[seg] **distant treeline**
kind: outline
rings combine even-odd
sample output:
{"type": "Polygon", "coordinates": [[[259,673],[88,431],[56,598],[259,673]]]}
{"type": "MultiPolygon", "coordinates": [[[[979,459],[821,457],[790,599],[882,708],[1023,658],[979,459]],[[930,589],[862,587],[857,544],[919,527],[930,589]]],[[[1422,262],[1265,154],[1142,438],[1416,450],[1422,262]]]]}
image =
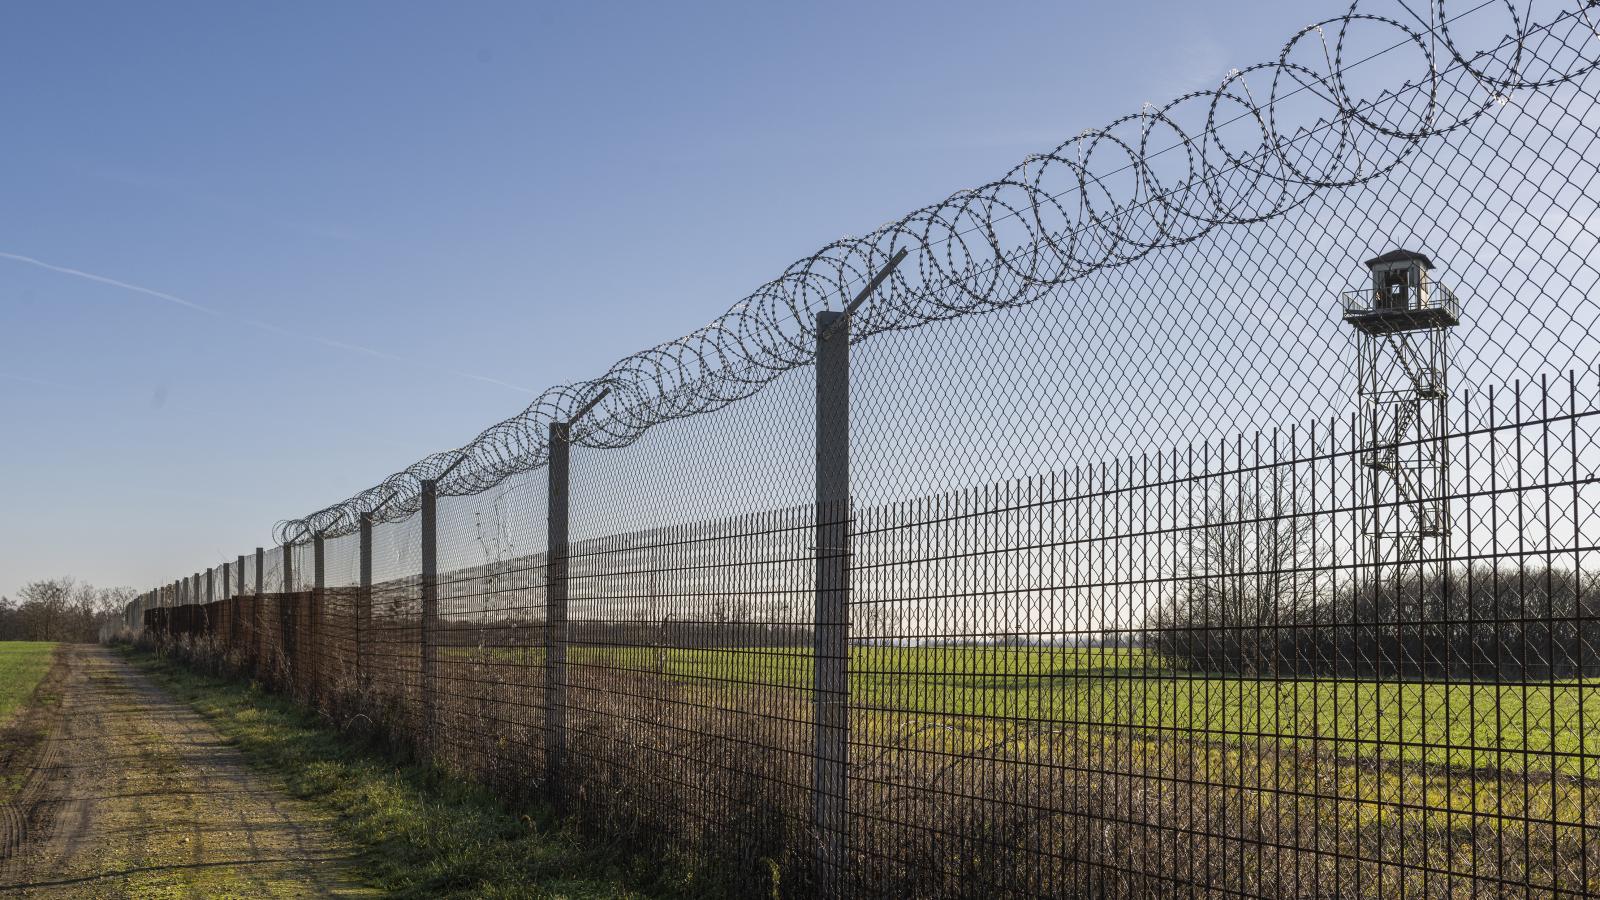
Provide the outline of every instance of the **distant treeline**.
{"type": "Polygon", "coordinates": [[[1299,573],[1265,574],[1198,578],[1154,620],[1147,646],[1195,671],[1254,676],[1334,675],[1364,677],[1441,677],[1518,681],[1600,676],[1600,577],[1539,565],[1512,568],[1481,566],[1429,577],[1414,575],[1387,583],[1360,585],[1320,597],[1299,573]]]}
{"type": "Polygon", "coordinates": [[[92,642],[98,639],[102,624],[120,615],[122,607],[136,594],[131,588],[98,588],[69,577],[30,582],[22,587],[15,598],[0,597],[0,640],[92,642]]]}
{"type": "MultiPolygon", "coordinates": [[[[1272,542],[1238,542],[1225,531],[1211,533],[1198,566],[1181,581],[1176,595],[1140,626],[1046,641],[1029,634],[997,634],[975,639],[858,637],[863,642],[910,646],[1142,648],[1155,654],[1153,665],[1172,665],[1195,672],[1270,678],[1325,676],[1380,678],[1469,678],[1510,682],[1600,676],[1600,577],[1542,565],[1457,567],[1428,578],[1420,574],[1329,588],[1330,569],[1311,564],[1287,530],[1272,542]]],[[[809,623],[670,619],[655,621],[569,620],[567,640],[576,646],[690,648],[811,648],[815,635],[809,623]]],[[[546,641],[544,622],[531,611],[522,615],[444,612],[437,622],[434,640],[443,647],[538,648],[546,641]]],[[[410,603],[375,604],[367,624],[372,640],[393,643],[420,639],[420,608],[410,603]]],[[[334,633],[352,634],[358,627],[354,591],[334,589],[321,622],[334,633]]],[[[219,603],[193,609],[193,615],[151,624],[164,630],[204,630],[207,617],[221,617],[219,603]]],[[[284,629],[290,621],[274,616],[268,627],[284,629]]],[[[309,602],[309,592],[290,596],[309,602]]]]}

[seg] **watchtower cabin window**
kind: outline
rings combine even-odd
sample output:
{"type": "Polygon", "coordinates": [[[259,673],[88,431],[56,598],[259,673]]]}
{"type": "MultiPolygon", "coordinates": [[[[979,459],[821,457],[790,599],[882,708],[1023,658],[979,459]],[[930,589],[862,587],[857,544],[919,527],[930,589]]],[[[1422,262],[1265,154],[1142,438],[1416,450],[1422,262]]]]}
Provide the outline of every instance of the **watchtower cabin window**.
{"type": "Polygon", "coordinates": [[[1381,283],[1377,285],[1378,294],[1378,306],[1385,310],[1406,309],[1409,303],[1411,285],[1413,278],[1414,267],[1409,266],[1388,269],[1378,274],[1381,283]]]}
{"type": "Polygon", "coordinates": [[[1344,316],[1346,321],[1360,331],[1370,334],[1390,334],[1453,326],[1459,323],[1456,299],[1450,291],[1437,284],[1431,277],[1432,261],[1421,253],[1399,249],[1366,261],[1372,279],[1370,291],[1353,291],[1346,294],[1344,316]]]}

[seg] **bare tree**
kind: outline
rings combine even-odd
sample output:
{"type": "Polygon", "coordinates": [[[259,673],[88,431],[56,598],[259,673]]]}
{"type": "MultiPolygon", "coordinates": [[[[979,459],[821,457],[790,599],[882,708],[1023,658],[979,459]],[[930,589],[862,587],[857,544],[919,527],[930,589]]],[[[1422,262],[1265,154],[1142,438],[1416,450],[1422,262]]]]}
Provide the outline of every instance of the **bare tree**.
{"type": "Polygon", "coordinates": [[[117,615],[135,592],[129,588],[98,588],[70,577],[31,581],[21,588],[15,600],[0,600],[0,640],[74,641],[87,642],[96,640],[102,623],[117,615]]]}
{"type": "Polygon", "coordinates": [[[1200,522],[1192,523],[1181,538],[1188,569],[1176,595],[1159,614],[1157,649],[1198,669],[1270,676],[1283,670],[1282,639],[1315,608],[1317,593],[1312,571],[1312,522],[1308,500],[1274,472],[1270,481],[1249,480],[1222,486],[1207,499],[1200,522]]]}

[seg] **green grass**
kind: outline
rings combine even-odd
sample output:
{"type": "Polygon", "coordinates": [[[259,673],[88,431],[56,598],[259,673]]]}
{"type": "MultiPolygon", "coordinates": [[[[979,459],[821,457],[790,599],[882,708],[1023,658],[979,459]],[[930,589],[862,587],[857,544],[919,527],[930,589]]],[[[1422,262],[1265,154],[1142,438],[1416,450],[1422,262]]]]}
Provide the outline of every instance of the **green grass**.
{"type": "MultiPolygon", "coordinates": [[[[1196,675],[1176,669],[1141,649],[964,647],[938,648],[865,646],[851,649],[851,699],[869,726],[889,736],[901,721],[946,720],[986,741],[1012,719],[1133,730],[1156,736],[1179,734],[1220,742],[1275,742],[1287,752],[1316,743],[1338,755],[1424,761],[1474,769],[1530,770],[1600,777],[1600,680],[1566,680],[1526,687],[1457,681],[1383,681],[1322,678],[1273,679],[1196,675]]],[[[811,686],[812,662],[809,648],[703,649],[575,648],[568,655],[577,682],[584,670],[599,673],[609,669],[654,673],[735,702],[757,685],[797,691],[811,686]]],[[[542,650],[452,649],[445,658],[542,665],[542,650]]]]}
{"type": "MultiPolygon", "coordinates": [[[[856,799],[865,809],[890,809],[905,785],[977,785],[1002,797],[1031,768],[1059,766],[1064,785],[1095,792],[1107,816],[1156,814],[1210,829],[1219,815],[1239,818],[1241,828],[1279,828],[1285,815],[1310,826],[1324,853],[1355,856],[1404,838],[1419,848],[1412,863],[1437,871],[1464,854],[1486,854],[1506,842],[1523,843],[1541,822],[1529,874],[1510,871],[1508,878],[1544,884],[1589,852],[1583,823],[1593,822],[1593,803],[1570,775],[1600,776],[1600,681],[1572,681],[1526,687],[1462,682],[1379,682],[1313,678],[1277,680],[1190,675],[1141,650],[1038,648],[904,648],[864,646],[851,652],[852,736],[862,747],[861,763],[893,776],[862,781],[856,799]],[[1118,779],[1148,780],[1160,808],[1141,789],[1117,788],[1118,779]],[[1162,797],[1161,785],[1203,786],[1162,797]],[[1451,768],[1385,764],[1426,759],[1451,768]]],[[[693,895],[688,878],[643,874],[639,862],[584,851],[559,829],[552,863],[539,862],[551,835],[548,815],[526,836],[488,797],[432,773],[381,764],[368,774],[347,769],[340,736],[308,720],[288,702],[232,685],[219,712],[209,693],[195,704],[247,750],[265,743],[271,769],[287,777],[297,793],[331,803],[386,870],[384,885],[399,896],[622,895],[622,884],[644,885],[668,894],[693,895]],[[404,791],[444,790],[497,823],[482,829],[447,806],[413,811],[418,801],[388,799],[396,777],[404,791]],[[282,750],[276,733],[280,717],[315,733],[316,753],[282,750]]],[[[667,649],[578,647],[570,651],[571,704],[646,704],[664,697],[692,717],[704,707],[803,716],[813,667],[809,650],[776,648],[667,649]],[[650,679],[659,672],[674,689],[652,696],[650,679]]],[[[500,681],[511,694],[543,683],[539,648],[451,648],[441,650],[443,679],[500,681]]],[[[688,790],[667,801],[691,808],[704,800],[688,790]]],[[[182,673],[183,684],[228,685],[182,673]]],[[[619,718],[624,739],[636,737],[619,718]]]]}
{"type": "Polygon", "coordinates": [[[342,834],[362,849],[367,874],[391,897],[575,898],[644,896],[642,862],[585,847],[545,809],[511,810],[486,791],[445,776],[434,769],[400,761],[325,724],[290,701],[243,682],[202,675],[144,652],[128,651],[129,659],[174,695],[191,704],[257,767],[282,780],[292,794],[334,812],[342,834]]]}
{"type": "Polygon", "coordinates": [[[4,725],[10,718],[13,712],[29,698],[50,668],[55,642],[0,642],[0,725],[4,725]]]}
{"type": "MultiPolygon", "coordinates": [[[[1600,680],[1522,686],[1458,681],[1366,681],[1326,678],[1274,679],[1212,676],[1184,671],[1141,649],[857,646],[850,656],[851,726],[863,763],[897,775],[864,785],[857,801],[868,807],[895,799],[894,783],[909,783],[928,766],[970,765],[949,778],[1006,777],[1031,767],[1062,765],[1067,773],[1114,773],[1210,786],[1189,800],[1211,802],[1233,790],[1252,803],[1307,797],[1302,815],[1339,839],[1356,839],[1340,852],[1355,853],[1398,828],[1431,835],[1427,853],[1465,852],[1462,842],[1493,841],[1500,827],[1515,841],[1519,821],[1548,822],[1567,859],[1585,844],[1578,823],[1593,821],[1592,802],[1570,776],[1600,777],[1600,680]],[[994,760],[993,767],[959,761],[994,760]]],[[[577,646],[569,651],[570,702],[583,707],[588,685],[599,703],[617,698],[619,689],[635,703],[650,703],[650,679],[657,673],[675,684],[674,699],[771,716],[804,716],[813,669],[808,648],[610,648],[577,646]],[[618,671],[644,677],[642,682],[617,681],[618,671]]],[[[443,652],[443,677],[505,679],[535,688],[542,683],[542,652],[535,648],[450,648],[443,652]],[[466,670],[479,661],[487,671],[466,670]]]]}

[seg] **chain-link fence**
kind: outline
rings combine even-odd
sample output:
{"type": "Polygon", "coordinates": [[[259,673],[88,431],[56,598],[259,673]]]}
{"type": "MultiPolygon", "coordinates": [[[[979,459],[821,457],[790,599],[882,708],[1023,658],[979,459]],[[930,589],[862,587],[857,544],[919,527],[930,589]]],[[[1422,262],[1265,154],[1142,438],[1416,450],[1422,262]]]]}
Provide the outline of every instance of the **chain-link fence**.
{"type": "Polygon", "coordinates": [[[603,377],[549,390],[523,413],[348,500],[278,527],[279,545],[152,591],[129,607],[127,622],[206,662],[250,671],[354,728],[375,729],[510,798],[546,797],[599,836],[663,860],[709,892],[798,896],[1576,896],[1600,893],[1600,519],[1600,328],[1600,8],[1593,2],[1447,4],[1362,4],[1295,37],[1275,63],[1232,72],[1222,85],[1087,133],[991,182],[802,260],[703,330],[616,363],[603,377]]]}

